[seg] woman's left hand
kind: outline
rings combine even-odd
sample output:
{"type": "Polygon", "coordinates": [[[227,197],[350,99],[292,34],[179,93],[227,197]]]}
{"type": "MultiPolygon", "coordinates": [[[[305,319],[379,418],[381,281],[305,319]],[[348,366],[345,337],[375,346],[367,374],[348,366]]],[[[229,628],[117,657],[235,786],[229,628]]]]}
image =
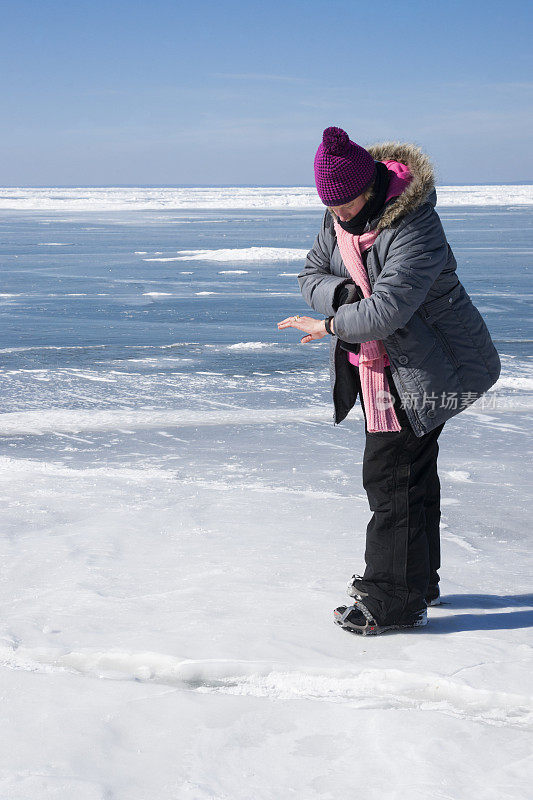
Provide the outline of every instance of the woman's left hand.
{"type": "Polygon", "coordinates": [[[327,333],[324,320],[319,320],[305,316],[293,316],[285,319],[278,323],[278,330],[291,327],[304,331],[307,335],[300,340],[302,344],[323,338],[327,333]]]}

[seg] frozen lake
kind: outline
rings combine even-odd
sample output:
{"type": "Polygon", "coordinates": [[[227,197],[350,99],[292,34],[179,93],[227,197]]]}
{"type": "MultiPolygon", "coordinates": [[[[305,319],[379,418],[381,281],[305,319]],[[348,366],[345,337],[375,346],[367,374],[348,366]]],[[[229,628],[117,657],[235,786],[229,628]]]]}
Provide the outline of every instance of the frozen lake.
{"type": "Polygon", "coordinates": [[[0,479],[2,500],[0,656],[3,708],[0,742],[0,796],[15,800],[75,797],[79,800],[279,800],[283,798],[338,800],[358,792],[369,800],[422,797],[426,800],[526,800],[532,780],[530,735],[533,726],[531,561],[528,464],[531,399],[531,205],[508,192],[498,205],[487,205],[493,187],[476,187],[478,205],[467,205],[457,186],[439,212],[458,263],[458,276],[484,316],[502,359],[502,376],[484,402],[448,421],[440,438],[443,555],[442,590],[448,604],[431,610],[428,628],[363,640],[335,628],[331,616],[351,575],[361,570],[368,510],[360,476],[365,428],[359,406],[334,429],[328,375],[328,340],[302,347],[298,331],[277,331],[276,322],[293,313],[313,314],[302,301],[296,277],[318,230],[322,211],[293,193],[286,207],[176,209],[146,208],[78,208],[66,191],[64,208],[21,194],[18,208],[0,211],[1,317],[0,479]]]}

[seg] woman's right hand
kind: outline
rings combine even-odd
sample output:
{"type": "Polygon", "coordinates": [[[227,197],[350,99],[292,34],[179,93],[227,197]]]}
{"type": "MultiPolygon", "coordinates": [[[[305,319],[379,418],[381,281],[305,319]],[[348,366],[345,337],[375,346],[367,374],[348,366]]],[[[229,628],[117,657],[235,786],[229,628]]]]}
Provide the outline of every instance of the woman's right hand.
{"type": "MultiPolygon", "coordinates": [[[[278,330],[290,327],[293,327],[305,332],[308,334],[301,339],[301,343],[305,344],[322,338],[328,334],[325,328],[325,321],[305,316],[296,315],[285,319],[278,323],[278,330]]],[[[330,326],[333,331],[333,325],[330,326]]]]}

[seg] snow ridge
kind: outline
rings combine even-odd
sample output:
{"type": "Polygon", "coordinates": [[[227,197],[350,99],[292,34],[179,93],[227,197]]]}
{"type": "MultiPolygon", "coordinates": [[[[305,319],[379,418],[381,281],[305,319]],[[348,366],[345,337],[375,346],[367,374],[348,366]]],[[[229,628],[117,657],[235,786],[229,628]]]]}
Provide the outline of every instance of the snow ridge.
{"type": "Polygon", "coordinates": [[[313,668],[303,672],[270,662],[207,659],[203,660],[182,659],[153,652],[129,653],[124,651],[59,653],[53,650],[12,649],[0,647],[0,666],[18,670],[46,673],[61,671],[114,680],[134,680],[174,686],[203,693],[218,693],[259,697],[271,700],[309,700],[338,703],[386,709],[410,708],[433,711],[486,724],[533,729],[533,698],[519,694],[481,689],[434,674],[409,672],[396,669],[364,669],[358,672],[339,670],[320,671],[313,668]]]}

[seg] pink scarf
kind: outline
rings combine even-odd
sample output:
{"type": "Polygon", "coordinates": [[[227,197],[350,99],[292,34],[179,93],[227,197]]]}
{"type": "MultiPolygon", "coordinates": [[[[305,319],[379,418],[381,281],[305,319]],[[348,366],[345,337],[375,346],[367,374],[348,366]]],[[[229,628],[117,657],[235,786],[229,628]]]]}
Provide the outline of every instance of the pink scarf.
{"type": "MultiPolygon", "coordinates": [[[[359,367],[368,432],[401,431],[401,426],[391,403],[388,380],[384,371],[387,358],[385,348],[380,340],[372,340],[360,344],[359,367]]],[[[369,297],[372,292],[368,276],[363,262],[362,253],[371,248],[378,234],[376,230],[357,235],[349,234],[335,220],[334,225],[340,252],[343,262],[354,281],[360,288],[365,298],[369,297]]]]}

